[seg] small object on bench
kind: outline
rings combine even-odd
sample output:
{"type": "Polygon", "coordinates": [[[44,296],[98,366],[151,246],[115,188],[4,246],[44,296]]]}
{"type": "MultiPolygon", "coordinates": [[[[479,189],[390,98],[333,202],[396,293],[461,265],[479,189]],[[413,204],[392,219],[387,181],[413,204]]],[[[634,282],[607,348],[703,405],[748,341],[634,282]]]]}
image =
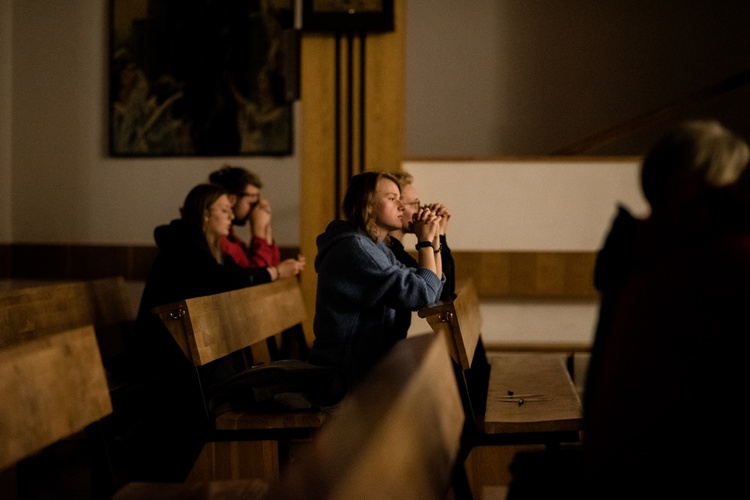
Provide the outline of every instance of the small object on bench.
{"type": "Polygon", "coordinates": [[[460,458],[472,472],[472,485],[459,493],[463,497],[481,496],[480,489],[490,480],[482,470],[482,463],[477,469],[473,462],[481,456],[492,455],[494,460],[505,459],[506,453],[513,453],[511,445],[546,445],[556,449],[560,443],[578,442],[582,423],[582,408],[579,398],[566,367],[566,354],[524,354],[528,358],[512,358],[513,354],[486,353],[481,335],[482,321],[479,299],[473,282],[469,279],[458,282],[456,296],[452,301],[442,301],[419,310],[419,316],[426,319],[435,333],[446,342],[453,361],[454,369],[466,415],[460,458]],[[503,448],[477,450],[472,461],[468,458],[474,448],[503,446],[503,448]],[[543,394],[545,401],[531,401],[530,395],[543,394]]]}
{"type": "Polygon", "coordinates": [[[342,398],[345,388],[335,370],[296,361],[273,362],[268,354],[264,355],[256,350],[266,346],[266,340],[304,321],[307,315],[298,280],[288,277],[274,282],[207,296],[193,298],[158,307],[154,310],[188,359],[197,368],[247,348],[253,349],[253,359],[267,359],[266,364],[217,387],[197,388],[203,397],[210,428],[209,440],[195,464],[187,480],[262,478],[272,484],[278,480],[280,458],[284,460],[291,438],[306,438],[326,420],[327,409],[315,407],[314,403],[332,403],[342,398]],[[242,391],[254,380],[266,380],[264,388],[244,395],[242,391]],[[272,405],[257,405],[253,395],[261,395],[265,402],[287,402],[289,407],[285,409],[272,405]],[[315,394],[309,390],[327,382],[325,394],[315,394]],[[295,394],[309,396],[309,400],[294,399],[295,394]],[[255,460],[246,460],[243,456],[252,456],[255,460]],[[315,402],[315,396],[323,397],[315,402]],[[293,411],[296,403],[299,411],[293,411]]]}
{"type": "Polygon", "coordinates": [[[466,441],[469,447],[502,444],[554,444],[579,440],[578,432],[582,429],[582,411],[581,402],[566,366],[566,356],[562,354],[528,353],[486,354],[481,337],[482,318],[476,288],[471,280],[463,280],[457,287],[457,295],[454,300],[440,302],[420,310],[417,314],[427,320],[434,332],[445,339],[454,362],[457,379],[467,413],[466,441]],[[509,400],[517,404],[508,405],[509,400]]]}
{"type": "Polygon", "coordinates": [[[359,386],[344,399],[336,413],[328,420],[308,445],[300,450],[298,459],[286,468],[280,484],[269,497],[273,499],[302,498],[331,499],[335,498],[432,499],[444,499],[456,478],[455,474],[463,474],[463,466],[456,467],[464,416],[459,394],[445,342],[433,335],[427,334],[407,338],[399,341],[359,386]]]}

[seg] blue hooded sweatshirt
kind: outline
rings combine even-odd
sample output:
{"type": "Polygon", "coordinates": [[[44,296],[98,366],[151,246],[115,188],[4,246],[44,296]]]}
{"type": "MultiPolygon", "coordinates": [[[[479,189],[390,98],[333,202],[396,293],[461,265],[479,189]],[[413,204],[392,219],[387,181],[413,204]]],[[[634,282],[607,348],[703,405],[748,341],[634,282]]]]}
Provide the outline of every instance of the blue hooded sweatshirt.
{"type": "Polygon", "coordinates": [[[394,326],[397,310],[418,310],[438,300],[444,283],[436,274],[425,268],[409,268],[398,262],[389,248],[383,242],[376,242],[345,221],[337,220],[330,223],[324,232],[317,237],[318,254],[315,259],[315,267],[318,277],[314,328],[315,338],[308,360],[314,364],[339,367],[343,370],[351,387],[360,381],[363,377],[392,346],[391,330],[394,326]]]}

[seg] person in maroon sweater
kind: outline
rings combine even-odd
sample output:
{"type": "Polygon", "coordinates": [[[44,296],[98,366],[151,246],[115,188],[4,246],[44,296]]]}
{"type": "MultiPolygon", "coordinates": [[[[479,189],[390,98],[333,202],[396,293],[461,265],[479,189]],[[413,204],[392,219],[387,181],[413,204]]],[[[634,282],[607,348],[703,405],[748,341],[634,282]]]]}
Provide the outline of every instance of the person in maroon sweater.
{"type": "Polygon", "coordinates": [[[294,270],[295,276],[305,268],[305,258],[301,255],[294,259],[281,259],[279,246],[274,241],[271,222],[271,209],[270,202],[261,196],[262,182],[257,175],[241,167],[226,165],[209,175],[209,182],[222,186],[230,193],[233,203],[234,216],[233,227],[229,235],[222,239],[221,248],[224,253],[230,256],[237,265],[244,268],[252,268],[284,266],[294,270]],[[244,226],[249,222],[251,240],[247,243],[235,233],[234,226],[244,226]]]}

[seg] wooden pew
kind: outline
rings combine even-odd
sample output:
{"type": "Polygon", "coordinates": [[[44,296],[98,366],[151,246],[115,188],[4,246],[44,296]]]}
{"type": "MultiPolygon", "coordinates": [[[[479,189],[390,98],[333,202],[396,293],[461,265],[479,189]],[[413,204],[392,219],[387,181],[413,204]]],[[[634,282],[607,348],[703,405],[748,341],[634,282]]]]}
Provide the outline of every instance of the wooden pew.
{"type": "Polygon", "coordinates": [[[17,462],[38,452],[48,446],[97,422],[112,412],[108,388],[94,330],[90,326],[44,335],[38,335],[26,340],[5,341],[0,351],[0,440],[0,470],[15,466],[17,462]]]}
{"type": "Polygon", "coordinates": [[[419,317],[426,318],[434,332],[444,338],[454,363],[455,372],[467,417],[467,424],[463,435],[462,455],[465,460],[473,448],[497,445],[554,445],[567,442],[577,442],[582,428],[582,407],[580,399],[567,368],[567,355],[559,353],[486,353],[481,336],[482,320],[478,296],[472,280],[464,280],[458,284],[455,300],[436,303],[418,311],[419,317]]]}
{"type": "Polygon", "coordinates": [[[123,278],[119,276],[86,281],[64,282],[8,289],[0,291],[0,346],[46,334],[89,325],[94,327],[109,383],[114,398],[117,403],[121,396],[133,390],[133,377],[131,362],[126,344],[128,335],[135,319],[135,313],[123,278]]]}
{"type": "MultiPolygon", "coordinates": [[[[249,347],[253,350],[253,360],[273,361],[266,348],[266,340],[304,321],[306,312],[298,281],[294,277],[265,284],[213,295],[188,299],[154,309],[185,355],[196,368],[249,347]]],[[[272,484],[278,481],[281,462],[288,458],[289,448],[294,439],[309,439],[313,431],[321,426],[329,413],[324,409],[311,409],[296,411],[245,411],[231,410],[214,417],[207,408],[207,417],[211,426],[209,439],[188,477],[188,481],[260,477],[272,484]]]]}
{"type": "MultiPolygon", "coordinates": [[[[138,413],[135,409],[140,403],[140,385],[136,368],[131,359],[126,343],[134,321],[134,311],[124,279],[120,276],[87,281],[61,282],[10,288],[0,291],[0,347],[45,337],[53,333],[89,326],[93,327],[105,373],[114,412],[103,421],[90,429],[87,438],[97,442],[102,455],[96,462],[103,465],[113,459],[111,446],[137,424],[138,413]]],[[[97,488],[112,492],[119,482],[111,462],[96,473],[97,488]]]]}
{"type": "Polygon", "coordinates": [[[87,281],[63,282],[16,288],[0,291],[0,346],[46,334],[89,325],[94,327],[112,392],[130,390],[129,384],[131,375],[126,343],[129,330],[136,318],[123,277],[118,276],[87,281]]]}
{"type": "Polygon", "coordinates": [[[363,383],[346,396],[335,413],[324,424],[312,440],[299,450],[299,457],[285,467],[280,482],[269,491],[260,483],[245,482],[244,491],[238,487],[244,483],[233,481],[175,484],[131,483],[118,492],[113,500],[138,500],[148,498],[185,499],[223,498],[227,500],[245,498],[270,500],[356,498],[445,499],[453,484],[463,480],[461,467],[456,468],[464,415],[450,360],[445,343],[434,335],[428,334],[409,338],[399,342],[377,366],[363,383]]]}
{"type": "MultiPolygon", "coordinates": [[[[0,434],[0,470],[5,481],[0,482],[0,498],[13,499],[20,493],[15,487],[14,468],[16,463],[58,442],[94,425],[112,413],[109,390],[93,326],[89,326],[43,335],[37,335],[30,339],[5,344],[0,350],[0,434]]],[[[172,484],[157,484],[139,485],[134,489],[141,494],[139,498],[250,499],[262,498],[269,486],[261,480],[238,481],[209,483],[196,483],[188,487],[172,484]]],[[[61,497],[72,498],[76,497],[109,498],[113,491],[94,490],[90,491],[56,491],[61,497]]],[[[90,456],[91,462],[102,457],[90,456]]]]}
{"type": "Polygon", "coordinates": [[[98,336],[104,338],[103,346],[106,350],[102,354],[105,359],[121,350],[120,339],[107,337],[106,334],[134,320],[134,313],[122,276],[88,281],[64,282],[14,288],[0,291],[0,346],[11,344],[18,341],[27,340],[31,337],[93,324],[98,336]]]}
{"type": "Polygon", "coordinates": [[[329,419],[307,447],[301,450],[299,459],[285,469],[280,486],[270,494],[272,499],[308,498],[313,499],[445,499],[452,486],[464,479],[462,464],[456,465],[464,419],[463,409],[448,353],[444,341],[430,333],[408,338],[398,342],[385,358],[375,367],[364,383],[346,397],[334,415],[329,419]]]}

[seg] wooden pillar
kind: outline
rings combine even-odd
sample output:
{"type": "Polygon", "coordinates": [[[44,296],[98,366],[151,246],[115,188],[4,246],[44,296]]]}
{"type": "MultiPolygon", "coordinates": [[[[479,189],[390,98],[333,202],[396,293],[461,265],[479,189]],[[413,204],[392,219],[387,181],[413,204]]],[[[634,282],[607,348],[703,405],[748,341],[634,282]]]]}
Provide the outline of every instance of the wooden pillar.
{"type": "Polygon", "coordinates": [[[350,175],[365,170],[398,170],[403,159],[405,108],[405,22],[406,0],[394,0],[395,32],[371,34],[332,34],[303,33],[301,48],[301,126],[300,179],[301,191],[300,210],[300,248],[309,263],[301,278],[302,289],[309,315],[304,327],[307,339],[311,344],[317,278],[314,268],[314,259],[317,253],[315,239],[338,214],[338,210],[350,175]]]}

